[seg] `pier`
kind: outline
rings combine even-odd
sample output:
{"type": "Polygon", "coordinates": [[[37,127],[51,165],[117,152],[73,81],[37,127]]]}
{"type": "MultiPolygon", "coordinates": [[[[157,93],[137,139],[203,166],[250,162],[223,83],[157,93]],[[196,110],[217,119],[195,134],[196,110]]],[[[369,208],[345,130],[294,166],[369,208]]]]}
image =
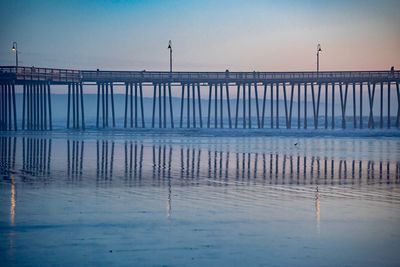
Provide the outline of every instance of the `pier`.
{"type": "Polygon", "coordinates": [[[321,128],[325,129],[346,128],[350,116],[352,128],[399,128],[400,120],[400,94],[399,89],[400,71],[334,71],[312,72],[222,72],[186,72],[75,70],[28,67],[18,67],[2,66],[0,70],[1,97],[0,122],[0,131],[28,130],[37,131],[52,130],[52,115],[51,96],[54,86],[65,86],[68,90],[67,105],[65,109],[67,116],[66,128],[80,130],[85,130],[85,105],[83,96],[87,87],[97,86],[97,107],[96,128],[116,128],[115,105],[124,105],[124,128],[289,128],[321,128]],[[114,93],[114,86],[125,86],[125,103],[115,103],[114,93]],[[180,90],[180,112],[175,115],[173,111],[172,88],[180,90]],[[143,102],[144,91],[152,93],[152,109],[145,108],[143,102]],[[18,86],[23,93],[22,106],[17,106],[15,95],[18,86]],[[397,106],[391,106],[391,98],[395,94],[397,106]],[[145,123],[145,114],[151,115],[151,123],[145,123]],[[340,103],[339,117],[334,108],[340,103]],[[368,102],[369,106],[363,106],[364,97],[368,102]],[[19,111],[22,115],[22,121],[17,120],[19,111]],[[309,115],[307,105],[313,105],[309,115]],[[379,108],[378,115],[374,109],[377,104],[379,108]],[[285,106],[282,115],[281,103],[285,106]],[[341,123],[336,122],[338,116],[341,123]]]}

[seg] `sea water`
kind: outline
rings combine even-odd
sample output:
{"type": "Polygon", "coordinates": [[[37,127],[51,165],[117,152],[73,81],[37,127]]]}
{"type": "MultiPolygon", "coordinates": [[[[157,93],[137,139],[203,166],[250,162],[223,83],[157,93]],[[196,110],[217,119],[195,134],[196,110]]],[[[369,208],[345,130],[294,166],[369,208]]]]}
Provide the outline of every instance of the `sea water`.
{"type": "Polygon", "coordinates": [[[308,131],[253,131],[249,130],[179,131],[98,131],[92,130],[85,133],[69,131],[55,131],[49,135],[25,132],[0,135],[0,257],[2,266],[273,266],[399,266],[400,256],[400,142],[396,132],[360,131],[349,135],[339,131],[318,132],[308,131]]]}

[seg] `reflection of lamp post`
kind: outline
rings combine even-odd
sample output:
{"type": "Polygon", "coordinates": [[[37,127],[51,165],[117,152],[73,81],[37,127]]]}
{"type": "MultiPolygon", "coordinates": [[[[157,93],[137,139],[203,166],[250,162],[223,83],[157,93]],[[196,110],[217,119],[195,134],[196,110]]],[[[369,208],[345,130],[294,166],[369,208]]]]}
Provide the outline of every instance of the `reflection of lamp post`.
{"type": "Polygon", "coordinates": [[[170,72],[172,72],[172,43],[170,39],[169,41],[168,48],[170,51],[170,72]]]}
{"type": "Polygon", "coordinates": [[[18,67],[18,53],[17,42],[13,42],[12,51],[14,51],[16,55],[16,67],[18,67]]]}
{"type": "Polygon", "coordinates": [[[319,53],[322,52],[321,46],[322,45],[318,44],[317,49],[317,74],[319,71],[319,53]]]}

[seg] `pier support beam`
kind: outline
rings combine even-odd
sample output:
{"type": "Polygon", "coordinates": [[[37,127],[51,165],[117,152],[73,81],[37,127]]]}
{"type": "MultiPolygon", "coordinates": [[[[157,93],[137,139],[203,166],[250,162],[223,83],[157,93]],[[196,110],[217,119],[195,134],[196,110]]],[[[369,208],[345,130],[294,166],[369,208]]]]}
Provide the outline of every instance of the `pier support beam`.
{"type": "MultiPolygon", "coordinates": [[[[225,84],[226,88],[226,99],[228,111],[228,118],[229,124],[229,128],[232,128],[231,112],[230,105],[229,88],[229,84],[227,83],[225,84]]],[[[199,100],[199,104],[200,106],[200,102],[199,100]]],[[[258,102],[257,100],[257,104],[258,106],[258,102]]],[[[200,99],[200,94],[199,97],[200,99]]]]}
{"type": "Polygon", "coordinates": [[[279,83],[276,83],[276,128],[279,129],[279,83]]]}
{"type": "Polygon", "coordinates": [[[257,127],[260,128],[261,128],[260,116],[259,112],[259,108],[258,91],[257,82],[255,82],[254,85],[255,96],[256,106],[257,123],[257,127]]]}
{"type": "MultiPolygon", "coordinates": [[[[125,101],[124,124],[124,128],[128,128],[128,118],[130,119],[129,128],[139,128],[139,120],[138,109],[140,106],[141,114],[140,118],[141,120],[141,128],[145,127],[144,115],[143,109],[144,111],[143,102],[142,83],[138,82],[131,83],[125,83],[125,101]],[[129,109],[129,114],[128,112],[129,109]]],[[[112,103],[112,107],[114,106],[112,103]]],[[[112,101],[113,104],[113,98],[112,101]]]]}
{"type": "Polygon", "coordinates": [[[285,121],[286,127],[288,130],[289,126],[289,122],[288,111],[287,102],[286,85],[284,81],[283,84],[283,88],[284,100],[285,116],[285,121]]]}
{"type": "Polygon", "coordinates": [[[273,107],[273,83],[270,84],[271,89],[270,94],[270,101],[271,105],[270,106],[271,112],[270,116],[271,114],[271,128],[274,128],[274,121],[273,117],[274,119],[273,112],[274,114],[273,107]]]}
{"type": "Polygon", "coordinates": [[[380,127],[382,130],[383,126],[383,96],[384,84],[382,81],[380,84],[380,127]]]}
{"type": "Polygon", "coordinates": [[[298,114],[297,128],[300,129],[301,125],[301,120],[300,122],[301,118],[301,84],[299,81],[298,86],[298,91],[297,98],[298,96],[297,100],[298,104],[297,102],[298,107],[297,116],[298,114]]]}
{"type": "Polygon", "coordinates": [[[356,107],[356,84],[357,83],[353,82],[353,127],[356,128],[357,128],[357,124],[356,107]]]}
{"type": "MultiPolygon", "coordinates": [[[[100,119],[102,128],[108,128],[110,124],[109,123],[109,103],[110,101],[111,109],[112,123],[112,127],[115,127],[115,122],[114,99],[114,90],[113,83],[107,82],[98,82],[97,85],[97,112],[96,125],[99,129],[100,127],[100,119]]],[[[77,127],[79,128],[79,124],[77,127]]]]}
{"type": "Polygon", "coordinates": [[[287,95],[286,84],[287,83],[283,82],[283,88],[284,100],[285,114],[286,128],[289,129],[291,128],[292,112],[293,105],[294,87],[294,83],[291,83],[291,90],[289,106],[288,108],[287,99],[287,95]]]}
{"type": "Polygon", "coordinates": [[[396,82],[396,86],[397,102],[397,110],[396,123],[396,127],[399,128],[400,126],[400,91],[399,84],[400,83],[396,82]]]}
{"type": "Polygon", "coordinates": [[[246,128],[247,124],[246,123],[246,85],[245,83],[241,84],[243,85],[243,97],[242,101],[243,115],[243,128],[246,128]]]}
{"type": "Polygon", "coordinates": [[[223,83],[220,83],[220,127],[223,128],[224,128],[224,124],[223,107],[223,83]]]}
{"type": "Polygon", "coordinates": [[[328,127],[328,83],[325,83],[325,129],[329,128],[328,127]]]}
{"type": "Polygon", "coordinates": [[[52,130],[52,110],[51,106],[50,83],[48,82],[28,82],[23,85],[22,113],[22,123],[21,128],[24,130],[52,130]]]}
{"type": "MultiPolygon", "coordinates": [[[[184,118],[183,119],[185,108],[185,101],[186,103],[186,128],[198,128],[197,122],[198,120],[201,129],[203,125],[202,116],[201,102],[200,89],[200,83],[183,83],[182,86],[181,103],[181,107],[180,128],[184,127],[183,126],[183,122],[184,118]],[[197,108],[196,105],[196,97],[197,99],[197,108]],[[199,111],[197,115],[196,109],[199,111]],[[185,90],[186,92],[186,100],[185,97],[185,90]]],[[[211,98],[209,100],[209,104],[207,125],[208,129],[210,126],[210,120],[211,98]]],[[[210,97],[211,97],[212,86],[210,83],[210,97]]],[[[217,85],[215,85],[215,92],[217,92],[217,85]]],[[[217,114],[215,114],[215,119],[217,119],[217,114]]],[[[217,93],[214,94],[217,95],[217,93]]],[[[221,89],[222,91],[222,86],[221,89]]],[[[172,106],[171,109],[172,111],[172,106]]]]}
{"type": "Polygon", "coordinates": [[[388,81],[387,94],[387,128],[391,128],[391,124],[390,109],[390,93],[391,83],[392,82],[388,81]]]}
{"type": "Polygon", "coordinates": [[[317,96],[315,96],[314,85],[314,83],[311,84],[312,88],[312,95],[314,119],[314,128],[316,129],[318,128],[319,116],[320,99],[321,93],[321,83],[317,83],[318,87],[318,91],[317,96]]]}
{"type": "Polygon", "coordinates": [[[331,107],[332,111],[331,126],[333,130],[335,127],[335,109],[334,111],[335,103],[335,82],[332,82],[331,86],[333,87],[331,87],[332,91],[331,94],[332,98],[331,101],[332,105],[331,107]]]}
{"type": "MultiPolygon", "coordinates": [[[[235,121],[235,128],[238,128],[238,121],[239,109],[240,93],[240,85],[238,82],[237,87],[236,104],[235,121]]],[[[211,95],[211,90],[210,92],[210,97],[211,95]]],[[[265,103],[265,99],[264,97],[264,101],[265,103]]]]}
{"type": "Polygon", "coordinates": [[[15,83],[12,79],[11,81],[2,81],[0,84],[0,106],[1,104],[0,113],[0,131],[10,131],[17,130],[16,106],[15,95],[15,83]]]}
{"type": "MultiPolygon", "coordinates": [[[[171,82],[169,82],[168,85],[169,104],[170,108],[170,116],[171,128],[174,128],[174,121],[173,110],[172,97],[171,86],[171,82]]],[[[201,112],[200,97],[200,85],[198,85],[198,97],[199,101],[200,117],[200,122],[202,128],[201,112]]],[[[142,102],[142,119],[143,117],[143,100],[142,102]]],[[[144,121],[143,123],[143,128],[144,126],[144,121]]],[[[142,93],[142,89],[141,90],[141,95],[142,93]]],[[[143,87],[139,87],[141,88],[143,87]]]]}
{"type": "Polygon", "coordinates": [[[84,112],[83,90],[83,86],[82,83],[78,82],[73,82],[75,83],[68,83],[68,96],[67,119],[67,128],[70,129],[70,128],[75,129],[85,129],[84,112]],[[72,110],[72,119],[71,116],[71,108],[72,110]],[[71,123],[71,119],[72,121],[72,126],[71,123]]]}
{"type": "Polygon", "coordinates": [[[304,85],[304,129],[307,129],[307,82],[305,82],[304,85]]]}
{"type": "Polygon", "coordinates": [[[264,85],[264,89],[263,96],[262,113],[261,118],[261,128],[264,128],[265,111],[266,101],[267,87],[267,83],[262,84],[264,85]]]}
{"type": "Polygon", "coordinates": [[[373,87],[371,92],[371,84],[372,83],[368,82],[368,87],[369,105],[369,113],[368,128],[373,128],[376,126],[374,125],[373,110],[374,99],[375,93],[376,83],[373,83],[373,87]]]}
{"type": "Polygon", "coordinates": [[[360,96],[359,94],[360,100],[360,122],[359,126],[361,130],[363,127],[363,105],[362,101],[363,97],[363,82],[360,82],[360,96]]]}
{"type": "Polygon", "coordinates": [[[348,87],[348,83],[346,83],[345,88],[345,92],[343,93],[342,83],[341,82],[339,83],[340,95],[341,106],[342,120],[342,128],[345,129],[346,127],[346,109],[347,101],[348,87]]]}

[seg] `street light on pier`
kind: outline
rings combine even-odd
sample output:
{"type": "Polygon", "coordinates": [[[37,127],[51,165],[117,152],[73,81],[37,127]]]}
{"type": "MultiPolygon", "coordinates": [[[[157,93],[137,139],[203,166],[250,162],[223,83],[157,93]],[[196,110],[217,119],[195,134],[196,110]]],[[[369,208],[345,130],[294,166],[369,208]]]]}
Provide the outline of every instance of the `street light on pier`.
{"type": "Polygon", "coordinates": [[[168,48],[170,51],[170,72],[172,72],[172,43],[170,39],[169,41],[168,48]]]}
{"type": "Polygon", "coordinates": [[[16,66],[18,69],[18,53],[17,42],[13,42],[12,51],[14,51],[16,56],[16,66]]]}
{"type": "Polygon", "coordinates": [[[317,74],[319,71],[319,56],[320,52],[322,52],[321,46],[319,43],[317,46],[317,74]]]}

